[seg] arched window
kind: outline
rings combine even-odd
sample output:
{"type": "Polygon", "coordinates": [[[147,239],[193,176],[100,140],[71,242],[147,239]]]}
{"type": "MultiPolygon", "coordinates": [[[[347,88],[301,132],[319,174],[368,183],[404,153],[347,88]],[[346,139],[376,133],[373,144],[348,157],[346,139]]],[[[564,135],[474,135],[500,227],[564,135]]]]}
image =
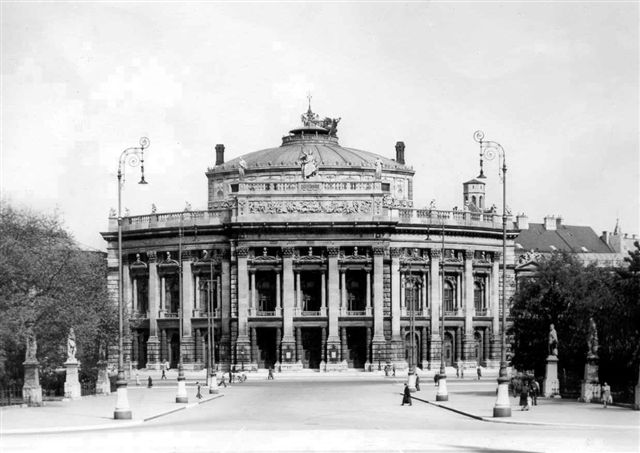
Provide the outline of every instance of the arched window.
{"type": "Polygon", "coordinates": [[[474,284],[474,306],[477,313],[484,309],[485,307],[484,293],[484,289],[482,283],[475,281],[474,284]]]}
{"type": "Polygon", "coordinates": [[[444,308],[445,312],[450,312],[455,311],[455,289],[451,281],[444,281],[444,308]]]}
{"type": "Polygon", "coordinates": [[[476,199],[475,195],[473,196],[472,197],[472,203],[477,206],[476,199]]]}
{"type": "Polygon", "coordinates": [[[479,196],[479,208],[484,208],[483,197],[484,196],[479,196]]]}

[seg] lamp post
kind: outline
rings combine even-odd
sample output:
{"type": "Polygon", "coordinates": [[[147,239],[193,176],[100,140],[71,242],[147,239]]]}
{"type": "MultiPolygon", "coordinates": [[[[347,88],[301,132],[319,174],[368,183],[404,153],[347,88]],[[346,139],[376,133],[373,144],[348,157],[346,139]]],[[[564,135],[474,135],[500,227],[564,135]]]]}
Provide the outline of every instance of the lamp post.
{"type": "Polygon", "coordinates": [[[118,302],[119,324],[118,357],[117,394],[116,406],[114,412],[114,419],[132,419],[132,413],[128,402],[127,387],[124,370],[123,341],[124,332],[123,325],[123,278],[122,255],[122,217],[121,213],[122,197],[122,189],[125,182],[124,175],[126,167],[125,163],[133,167],[140,165],[141,169],[141,178],[138,184],[147,184],[144,175],[144,150],[149,147],[150,142],[148,138],[142,137],[139,142],[140,146],[127,148],[121,154],[119,158],[117,177],[118,181],[118,211],[117,215],[118,227],[118,302]]]}
{"type": "Polygon", "coordinates": [[[409,318],[410,323],[409,325],[410,337],[409,348],[410,346],[409,357],[408,386],[411,392],[416,391],[416,371],[415,348],[415,289],[419,284],[418,279],[419,277],[412,274],[410,263],[408,267],[408,272],[405,278],[405,304],[408,300],[409,318]]]}
{"type": "Polygon", "coordinates": [[[493,160],[497,154],[502,163],[500,170],[503,188],[502,243],[502,265],[501,302],[502,315],[501,318],[501,360],[498,380],[498,389],[496,402],[493,411],[493,417],[511,417],[511,410],[508,389],[509,379],[507,372],[505,327],[506,328],[506,228],[507,221],[506,204],[506,174],[507,170],[505,152],[502,146],[498,142],[484,140],[484,133],[479,130],[474,133],[474,140],[480,144],[480,173],[478,178],[485,178],[483,171],[483,158],[489,160],[493,160]]]}
{"type": "Polygon", "coordinates": [[[215,353],[214,349],[215,345],[214,333],[215,325],[214,307],[213,300],[213,284],[214,280],[213,265],[213,257],[210,257],[210,278],[208,284],[209,295],[208,306],[208,344],[209,356],[208,360],[209,366],[209,374],[208,372],[209,381],[208,385],[210,394],[216,394],[220,392],[217,384],[217,379],[215,371],[215,353]]]}
{"type": "Polygon", "coordinates": [[[181,212],[180,223],[178,234],[179,244],[178,259],[179,303],[179,352],[178,375],[177,382],[178,384],[176,397],[175,399],[176,403],[188,403],[188,396],[186,390],[186,386],[183,363],[183,317],[183,294],[182,273],[183,273],[182,258],[183,214],[181,212]]]}
{"type": "Polygon", "coordinates": [[[441,240],[441,256],[440,263],[441,271],[440,275],[441,293],[441,326],[440,333],[441,337],[440,366],[438,382],[438,387],[436,395],[436,401],[448,401],[448,393],[446,379],[446,372],[444,360],[445,323],[445,312],[444,305],[445,299],[444,294],[445,284],[444,247],[445,240],[444,231],[445,233],[444,224],[444,218],[442,219],[441,240]]]}

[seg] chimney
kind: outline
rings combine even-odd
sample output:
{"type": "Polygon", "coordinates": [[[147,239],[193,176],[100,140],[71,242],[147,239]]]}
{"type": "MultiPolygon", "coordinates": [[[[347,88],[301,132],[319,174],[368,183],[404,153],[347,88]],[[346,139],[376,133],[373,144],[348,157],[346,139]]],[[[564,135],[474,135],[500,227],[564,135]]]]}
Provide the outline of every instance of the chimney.
{"type": "Polygon", "coordinates": [[[556,228],[559,228],[562,224],[562,218],[561,216],[557,216],[556,219],[556,228]]]}
{"type": "Polygon", "coordinates": [[[523,213],[516,216],[516,225],[519,230],[527,230],[529,225],[528,224],[528,217],[523,213]]]}
{"type": "Polygon", "coordinates": [[[608,246],[609,244],[609,233],[607,231],[603,231],[602,233],[601,240],[607,244],[608,246]]]}
{"type": "Polygon", "coordinates": [[[545,230],[552,231],[556,230],[556,218],[553,216],[549,215],[544,217],[544,226],[545,230]]]}
{"type": "Polygon", "coordinates": [[[215,147],[216,155],[216,159],[215,166],[220,165],[224,163],[224,154],[225,146],[222,144],[217,144],[215,147]]]}
{"type": "Polygon", "coordinates": [[[405,160],[404,155],[405,146],[404,142],[400,141],[398,141],[395,146],[396,150],[396,162],[397,162],[404,165],[405,164],[405,160]]]}

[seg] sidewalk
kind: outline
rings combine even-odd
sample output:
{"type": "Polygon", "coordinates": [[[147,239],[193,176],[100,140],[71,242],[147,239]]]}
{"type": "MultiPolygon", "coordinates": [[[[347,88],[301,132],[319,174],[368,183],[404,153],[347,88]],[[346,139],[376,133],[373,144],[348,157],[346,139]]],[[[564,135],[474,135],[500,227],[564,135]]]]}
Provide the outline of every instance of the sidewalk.
{"type": "Polygon", "coordinates": [[[113,414],[116,402],[116,394],[88,396],[72,401],[47,401],[43,407],[0,407],[0,435],[108,429],[127,427],[138,425],[157,417],[205,403],[219,397],[224,393],[210,395],[207,388],[203,386],[201,390],[203,397],[200,401],[195,397],[197,390],[195,386],[187,385],[187,391],[189,403],[185,404],[174,403],[177,390],[177,384],[174,378],[172,386],[155,387],[151,388],[133,386],[128,388],[128,397],[133,416],[133,420],[113,420],[113,414]]]}
{"type": "Polygon", "coordinates": [[[626,408],[610,406],[605,410],[601,404],[589,403],[581,403],[574,400],[538,398],[538,406],[533,406],[527,411],[521,411],[519,404],[519,398],[510,398],[512,417],[493,418],[493,408],[496,399],[495,392],[495,386],[488,383],[479,383],[479,390],[457,389],[462,382],[455,381],[448,388],[449,402],[436,402],[436,387],[426,385],[421,391],[411,394],[415,399],[471,417],[488,422],[499,423],[600,428],[640,429],[640,412],[626,408]]]}

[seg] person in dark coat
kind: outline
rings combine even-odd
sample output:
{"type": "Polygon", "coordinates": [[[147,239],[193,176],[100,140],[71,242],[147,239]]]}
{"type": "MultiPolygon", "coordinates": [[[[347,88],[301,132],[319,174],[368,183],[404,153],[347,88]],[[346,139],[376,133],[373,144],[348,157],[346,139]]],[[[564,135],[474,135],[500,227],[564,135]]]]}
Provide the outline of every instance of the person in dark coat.
{"type": "Polygon", "coordinates": [[[529,396],[529,388],[527,384],[524,384],[521,391],[520,396],[519,404],[521,407],[521,411],[527,411],[530,409],[528,400],[529,396]]]}
{"type": "Polygon", "coordinates": [[[202,399],[201,388],[201,386],[199,382],[196,382],[197,390],[196,398],[201,399],[202,399]]]}
{"type": "Polygon", "coordinates": [[[400,405],[404,406],[405,404],[412,405],[411,396],[409,388],[407,384],[405,383],[404,387],[402,404],[400,405]]]}
{"type": "Polygon", "coordinates": [[[270,367],[268,370],[268,380],[273,380],[274,378],[273,372],[273,368],[270,367]]]}
{"type": "Polygon", "coordinates": [[[415,380],[416,391],[420,391],[420,380],[418,375],[416,373],[416,382],[415,380]]]}
{"type": "Polygon", "coordinates": [[[436,386],[436,388],[439,384],[439,374],[436,372],[434,375],[434,386],[436,386]]]}
{"type": "Polygon", "coordinates": [[[148,388],[152,388],[153,384],[152,378],[150,375],[148,378],[148,388]]]}

